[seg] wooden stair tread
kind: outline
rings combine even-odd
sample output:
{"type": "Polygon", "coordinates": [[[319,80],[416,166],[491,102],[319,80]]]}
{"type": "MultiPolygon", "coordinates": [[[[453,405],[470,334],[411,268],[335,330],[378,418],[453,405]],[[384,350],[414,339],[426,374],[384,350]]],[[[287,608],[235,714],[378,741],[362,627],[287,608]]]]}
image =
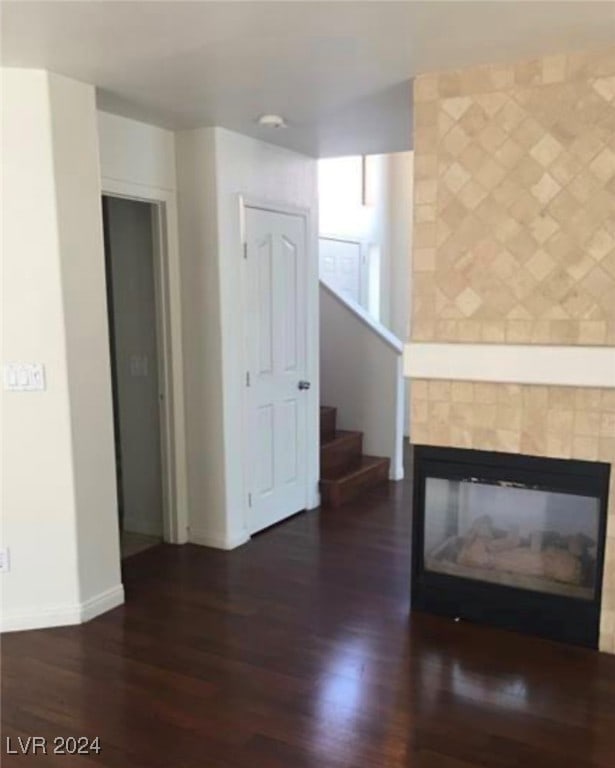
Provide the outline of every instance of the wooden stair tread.
{"type": "Polygon", "coordinates": [[[352,468],[344,470],[339,473],[335,473],[321,478],[321,483],[331,484],[334,483],[350,482],[376,467],[381,467],[388,466],[389,462],[389,458],[381,457],[369,456],[364,454],[357,458],[357,463],[352,468]]]}

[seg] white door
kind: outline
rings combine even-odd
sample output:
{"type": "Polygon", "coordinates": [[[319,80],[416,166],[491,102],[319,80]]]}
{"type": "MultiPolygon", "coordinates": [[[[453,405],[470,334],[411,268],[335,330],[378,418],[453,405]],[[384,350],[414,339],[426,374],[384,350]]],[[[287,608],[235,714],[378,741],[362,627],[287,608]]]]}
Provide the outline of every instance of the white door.
{"type": "Polygon", "coordinates": [[[306,227],[304,217],[248,207],[246,214],[248,318],[247,335],[248,370],[246,375],[249,514],[248,527],[252,533],[271,525],[305,508],[307,499],[307,475],[306,471],[308,387],[306,357],[307,308],[306,227]]]}
{"type": "Polygon", "coordinates": [[[363,305],[364,301],[362,281],[362,250],[360,242],[324,237],[319,237],[319,274],[326,282],[341,294],[350,298],[359,304],[363,305]]]}

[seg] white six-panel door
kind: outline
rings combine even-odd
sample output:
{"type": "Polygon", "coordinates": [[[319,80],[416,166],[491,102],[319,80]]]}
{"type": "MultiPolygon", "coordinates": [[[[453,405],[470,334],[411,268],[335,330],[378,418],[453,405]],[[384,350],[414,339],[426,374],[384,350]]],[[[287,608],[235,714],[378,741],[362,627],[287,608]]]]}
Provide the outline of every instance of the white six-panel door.
{"type": "Polygon", "coordinates": [[[307,447],[307,385],[306,334],[307,330],[306,235],[305,219],[300,216],[247,207],[245,216],[247,249],[246,255],[248,316],[247,341],[248,370],[246,374],[247,396],[247,468],[249,499],[248,528],[252,534],[305,508],[307,499],[306,451],[307,447]]]}
{"type": "Polygon", "coordinates": [[[319,277],[339,293],[351,299],[365,308],[368,309],[369,277],[369,269],[367,257],[367,243],[330,236],[319,236],[319,277]]]}

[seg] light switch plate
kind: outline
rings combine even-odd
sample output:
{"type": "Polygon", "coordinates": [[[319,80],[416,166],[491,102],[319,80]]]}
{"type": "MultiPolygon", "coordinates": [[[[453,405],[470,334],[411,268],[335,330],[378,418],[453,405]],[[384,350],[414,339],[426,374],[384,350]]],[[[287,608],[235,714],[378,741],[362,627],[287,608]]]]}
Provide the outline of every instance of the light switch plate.
{"type": "Polygon", "coordinates": [[[0,573],[6,572],[10,572],[10,565],[9,548],[0,548],[0,573]]]}
{"type": "Polygon", "coordinates": [[[6,390],[13,391],[42,391],[46,389],[45,376],[45,371],[43,363],[5,363],[3,367],[4,386],[6,390]]]}

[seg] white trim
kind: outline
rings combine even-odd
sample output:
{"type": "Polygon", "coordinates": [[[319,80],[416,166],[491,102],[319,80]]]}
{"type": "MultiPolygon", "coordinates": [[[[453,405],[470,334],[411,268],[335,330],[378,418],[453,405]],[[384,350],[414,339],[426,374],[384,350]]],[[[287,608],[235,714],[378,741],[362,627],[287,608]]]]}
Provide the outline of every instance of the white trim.
{"type": "Polygon", "coordinates": [[[324,279],[320,277],[320,284],[333,298],[352,312],[363,324],[396,352],[401,356],[404,351],[404,347],[401,341],[387,328],[376,320],[360,305],[348,297],[342,295],[331,285],[324,279]]]}
{"type": "Polygon", "coordinates": [[[124,586],[120,584],[81,603],[81,622],[85,622],[124,603],[124,586]]]}
{"type": "Polygon", "coordinates": [[[232,550],[244,544],[250,540],[250,535],[245,531],[241,531],[234,534],[225,535],[223,534],[218,534],[191,528],[189,534],[189,540],[192,544],[225,550],[232,550]]]}
{"type": "Polygon", "coordinates": [[[321,495],[318,489],[318,482],[315,487],[310,492],[310,488],[308,488],[308,499],[306,508],[308,511],[316,509],[321,506],[321,495]]]}
{"type": "Polygon", "coordinates": [[[79,624],[86,622],[124,603],[124,587],[120,584],[82,602],[72,605],[67,605],[44,609],[35,613],[3,614],[0,619],[0,631],[5,632],[39,629],[79,624]]]}
{"type": "Polygon", "coordinates": [[[118,193],[122,196],[127,196],[134,199],[138,197],[144,201],[148,201],[152,199],[151,195],[154,190],[157,194],[170,195],[177,193],[174,187],[162,187],[149,185],[143,182],[129,181],[125,179],[107,175],[103,175],[102,178],[103,185],[110,185],[126,190],[130,189],[130,191],[118,193]]]}
{"type": "Polygon", "coordinates": [[[430,343],[413,342],[404,346],[404,376],[408,378],[461,380],[586,387],[615,387],[615,347],[581,346],[558,346],[494,344],[430,343]]]}
{"type": "Polygon", "coordinates": [[[397,388],[394,406],[396,408],[395,423],[395,446],[393,459],[390,463],[389,474],[389,479],[393,481],[398,481],[404,479],[404,460],[403,447],[404,433],[405,383],[403,376],[403,360],[400,354],[396,359],[397,372],[396,370],[397,388]]]}
{"type": "Polygon", "coordinates": [[[162,350],[160,364],[161,380],[165,397],[161,404],[161,437],[163,457],[164,476],[168,478],[168,482],[163,482],[164,504],[164,540],[170,543],[182,544],[188,542],[188,511],[187,470],[181,317],[181,294],[176,191],[139,184],[102,176],[100,194],[152,203],[156,206],[156,226],[161,247],[157,249],[156,268],[162,331],[162,338],[158,340],[162,350]]]}

